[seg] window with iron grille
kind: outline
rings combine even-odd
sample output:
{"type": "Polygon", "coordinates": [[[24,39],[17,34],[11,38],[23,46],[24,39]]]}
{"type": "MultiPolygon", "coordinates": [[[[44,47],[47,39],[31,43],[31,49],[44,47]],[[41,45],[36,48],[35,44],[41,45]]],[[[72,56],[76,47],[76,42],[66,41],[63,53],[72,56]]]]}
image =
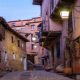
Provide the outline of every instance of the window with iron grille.
{"type": "Polygon", "coordinates": [[[31,44],[31,48],[33,51],[34,47],[34,44],[31,44]]]}

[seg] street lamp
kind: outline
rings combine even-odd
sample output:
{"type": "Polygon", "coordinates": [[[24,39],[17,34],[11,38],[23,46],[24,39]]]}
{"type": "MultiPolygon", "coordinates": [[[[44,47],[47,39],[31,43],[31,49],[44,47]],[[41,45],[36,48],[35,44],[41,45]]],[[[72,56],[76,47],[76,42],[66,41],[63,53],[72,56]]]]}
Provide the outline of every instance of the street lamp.
{"type": "Polygon", "coordinates": [[[32,37],[32,41],[35,42],[39,41],[38,40],[38,36],[37,35],[33,35],[32,37]]]}
{"type": "Polygon", "coordinates": [[[60,10],[60,15],[62,19],[68,19],[69,17],[69,12],[70,14],[69,10],[62,10],[61,12],[60,10]]]}
{"type": "Polygon", "coordinates": [[[63,61],[64,61],[63,64],[64,64],[64,73],[68,74],[68,72],[70,72],[72,70],[68,67],[68,59],[66,60],[66,54],[64,53],[66,51],[66,41],[67,41],[67,37],[68,37],[68,18],[69,18],[69,13],[71,12],[69,10],[62,10],[62,11],[60,11],[60,15],[63,20],[63,30],[62,30],[62,53],[64,56],[63,56],[63,61]],[[66,61],[65,60],[66,60],[66,61]]]}
{"type": "Polygon", "coordinates": [[[37,48],[37,45],[34,45],[34,48],[37,48]]]}
{"type": "Polygon", "coordinates": [[[38,39],[36,37],[32,37],[32,40],[35,41],[38,39]]]}

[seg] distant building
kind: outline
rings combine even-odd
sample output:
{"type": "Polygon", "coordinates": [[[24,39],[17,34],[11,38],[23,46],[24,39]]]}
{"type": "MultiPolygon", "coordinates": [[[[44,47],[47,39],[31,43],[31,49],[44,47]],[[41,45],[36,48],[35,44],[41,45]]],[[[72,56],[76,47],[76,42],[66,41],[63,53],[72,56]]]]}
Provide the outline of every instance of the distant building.
{"type": "Polygon", "coordinates": [[[26,53],[26,43],[28,40],[24,37],[12,29],[11,29],[7,23],[4,19],[5,18],[0,17],[0,70],[9,70],[13,71],[17,70],[18,71],[22,70],[26,70],[27,68],[25,64],[26,64],[25,60],[26,61],[27,54],[26,53]]]}
{"type": "Polygon", "coordinates": [[[42,52],[41,48],[43,47],[39,46],[39,38],[38,40],[39,36],[38,34],[39,32],[39,26],[42,22],[42,21],[41,17],[36,17],[28,20],[23,20],[9,21],[8,23],[11,27],[11,28],[15,30],[19,33],[25,37],[27,37],[25,38],[29,40],[29,43],[28,41],[26,46],[27,56],[27,60],[29,60],[35,64],[40,64],[41,62],[40,61],[40,57],[42,54],[41,50],[42,52]]]}

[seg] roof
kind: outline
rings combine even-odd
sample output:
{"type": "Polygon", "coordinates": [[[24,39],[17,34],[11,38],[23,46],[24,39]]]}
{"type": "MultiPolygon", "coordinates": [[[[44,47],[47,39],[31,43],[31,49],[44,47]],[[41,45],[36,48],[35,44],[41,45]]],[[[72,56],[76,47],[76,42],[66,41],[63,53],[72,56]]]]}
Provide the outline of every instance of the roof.
{"type": "Polygon", "coordinates": [[[24,27],[26,25],[31,25],[37,23],[41,23],[42,22],[42,18],[40,17],[34,17],[34,18],[26,20],[27,19],[23,20],[16,20],[10,21],[7,23],[11,26],[9,27],[24,27]],[[15,23],[14,25],[12,24],[15,23]]]}
{"type": "Polygon", "coordinates": [[[2,17],[0,17],[0,22],[3,26],[3,27],[11,32],[18,37],[26,42],[28,42],[28,40],[17,32],[11,28],[10,27],[7,23],[5,19],[2,17]]]}
{"type": "MultiPolygon", "coordinates": [[[[37,23],[41,23],[43,21],[38,21],[34,22],[26,22],[26,24],[24,25],[15,25],[15,27],[25,27],[23,26],[31,24],[34,23],[32,24],[37,23]]],[[[12,27],[14,27],[13,25],[12,27]]],[[[15,20],[15,22],[16,22],[16,21],[15,20]]],[[[9,23],[10,23],[10,22],[9,21],[9,23]]]]}
{"type": "Polygon", "coordinates": [[[20,20],[16,20],[10,21],[7,23],[11,22],[15,22],[24,21],[31,21],[31,20],[40,18],[42,17],[35,17],[31,19],[20,20]]]}

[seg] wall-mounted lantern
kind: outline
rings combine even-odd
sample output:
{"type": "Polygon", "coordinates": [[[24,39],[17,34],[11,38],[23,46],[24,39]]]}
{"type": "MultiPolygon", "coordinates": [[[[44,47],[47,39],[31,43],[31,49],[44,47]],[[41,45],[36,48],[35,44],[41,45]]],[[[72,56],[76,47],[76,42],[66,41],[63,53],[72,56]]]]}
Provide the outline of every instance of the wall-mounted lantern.
{"type": "Polygon", "coordinates": [[[38,39],[36,37],[32,37],[32,40],[35,41],[38,39]]]}
{"type": "Polygon", "coordinates": [[[69,15],[70,11],[68,10],[61,10],[60,13],[61,18],[64,19],[68,19],[69,17],[69,15]]]}
{"type": "Polygon", "coordinates": [[[37,45],[34,45],[35,50],[37,47],[37,45]]]}

